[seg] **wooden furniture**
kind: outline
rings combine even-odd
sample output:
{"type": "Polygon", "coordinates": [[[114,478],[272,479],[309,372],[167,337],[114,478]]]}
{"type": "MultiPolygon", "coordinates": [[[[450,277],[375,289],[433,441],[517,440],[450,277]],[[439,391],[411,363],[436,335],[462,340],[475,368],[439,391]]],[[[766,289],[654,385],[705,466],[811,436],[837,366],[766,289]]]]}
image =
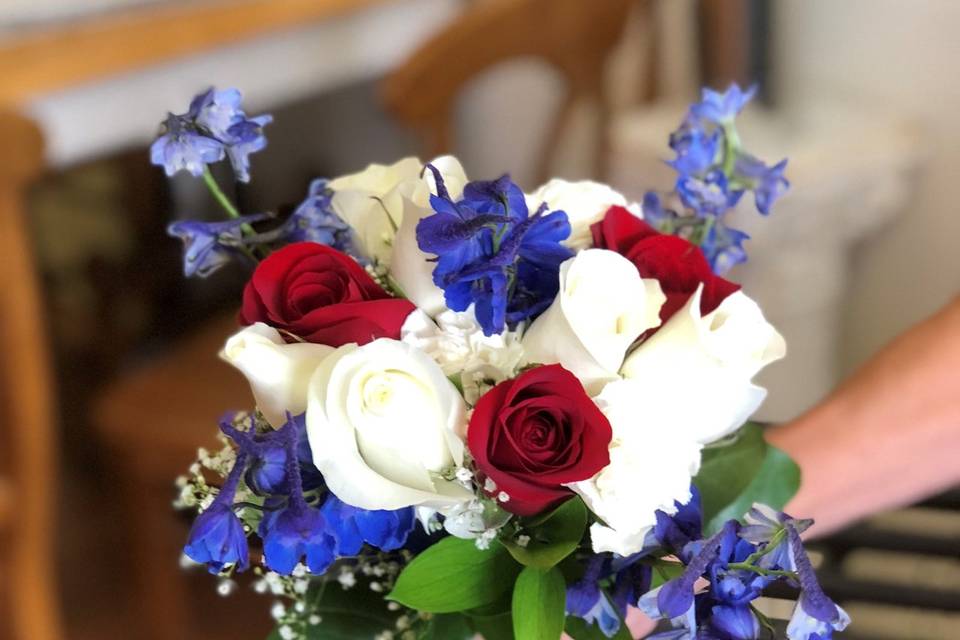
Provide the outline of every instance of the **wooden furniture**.
{"type": "Polygon", "coordinates": [[[115,12],[99,18],[33,31],[0,42],[0,103],[20,104],[34,97],[83,83],[95,81],[189,55],[361,10],[386,0],[210,0],[202,2],[186,0],[115,12]]]}
{"type": "Polygon", "coordinates": [[[43,145],[40,133],[30,121],[11,111],[0,109],[0,136],[9,151],[0,155],[0,257],[0,354],[0,413],[4,421],[0,433],[0,532],[5,542],[0,548],[0,571],[9,572],[4,591],[6,614],[0,621],[0,636],[5,624],[15,640],[55,640],[63,637],[57,603],[54,536],[56,532],[55,509],[58,478],[56,459],[54,405],[45,322],[30,248],[31,242],[25,226],[24,191],[42,170],[43,145]]]}
{"type": "Polygon", "coordinates": [[[625,21],[634,2],[630,0],[488,0],[474,4],[446,29],[425,43],[402,65],[387,77],[382,86],[383,99],[389,111],[421,136],[424,155],[429,157],[452,151],[452,116],[458,94],[469,81],[500,63],[517,58],[532,57],[544,60],[560,72],[566,81],[566,94],[546,136],[537,176],[544,181],[550,174],[549,162],[575,105],[582,99],[596,104],[599,110],[592,161],[596,178],[604,175],[610,114],[605,93],[605,64],[618,42],[625,21]]]}
{"type": "MultiPolygon", "coordinates": [[[[27,219],[27,194],[31,184],[45,171],[43,136],[37,125],[24,115],[29,104],[44,95],[194,54],[383,4],[386,0],[188,0],[137,8],[43,29],[28,29],[0,40],[0,134],[6,152],[0,155],[0,280],[0,410],[5,419],[0,431],[0,558],[0,637],[16,640],[60,640],[64,637],[57,600],[56,534],[57,442],[46,330],[27,219]]],[[[131,520],[126,526],[134,537],[132,545],[141,583],[138,633],[162,639],[184,638],[182,588],[177,556],[186,529],[172,512],[173,478],[192,458],[198,445],[209,443],[215,431],[211,428],[222,409],[249,404],[244,382],[216,361],[216,352],[230,328],[222,321],[194,338],[161,363],[127,378],[104,396],[97,412],[101,433],[121,463],[116,471],[131,520]]]]}
{"type": "Polygon", "coordinates": [[[236,318],[231,314],[208,325],[164,356],[123,377],[110,387],[97,403],[94,420],[116,463],[116,472],[128,520],[125,525],[134,544],[132,549],[137,593],[141,595],[136,602],[138,619],[146,622],[140,631],[158,640],[187,637],[188,617],[186,595],[189,577],[180,569],[178,561],[186,535],[185,517],[178,518],[171,505],[175,495],[173,479],[182,474],[195,458],[198,446],[216,447],[216,426],[218,418],[229,409],[249,408],[252,400],[245,378],[216,357],[226,339],[236,328],[236,318]]]}

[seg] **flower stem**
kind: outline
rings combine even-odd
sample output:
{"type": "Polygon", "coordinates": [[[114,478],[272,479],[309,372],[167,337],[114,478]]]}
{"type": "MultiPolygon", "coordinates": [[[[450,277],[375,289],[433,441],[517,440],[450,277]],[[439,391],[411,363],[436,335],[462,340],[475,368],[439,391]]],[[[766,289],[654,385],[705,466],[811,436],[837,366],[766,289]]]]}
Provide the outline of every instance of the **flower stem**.
{"type": "MultiPolygon", "coordinates": [[[[208,166],[204,166],[203,178],[204,182],[210,192],[230,218],[237,219],[242,217],[237,208],[220,187],[208,166]]],[[[257,246],[253,250],[242,245],[237,248],[255,263],[260,262],[256,254],[257,246]]],[[[249,223],[242,223],[240,226],[241,231],[244,236],[252,236],[257,233],[249,223]]]]}
{"type": "Polygon", "coordinates": [[[740,139],[733,121],[722,125],[723,133],[723,157],[722,168],[723,172],[728,179],[733,176],[736,160],[737,153],[740,147],[740,139]]]}
{"type": "Polygon", "coordinates": [[[242,217],[235,206],[220,187],[209,168],[205,166],[203,174],[204,181],[208,189],[217,201],[225,211],[229,217],[236,219],[242,217]]]}
{"type": "Polygon", "coordinates": [[[786,529],[782,528],[775,533],[764,547],[764,548],[749,555],[743,562],[747,564],[755,564],[757,560],[771,552],[778,547],[786,536],[786,529]]]}
{"type": "Polygon", "coordinates": [[[746,570],[766,576],[771,576],[791,578],[795,580],[798,580],[796,573],[791,571],[766,569],[744,562],[737,563],[728,563],[726,568],[736,570],[746,570]]]}

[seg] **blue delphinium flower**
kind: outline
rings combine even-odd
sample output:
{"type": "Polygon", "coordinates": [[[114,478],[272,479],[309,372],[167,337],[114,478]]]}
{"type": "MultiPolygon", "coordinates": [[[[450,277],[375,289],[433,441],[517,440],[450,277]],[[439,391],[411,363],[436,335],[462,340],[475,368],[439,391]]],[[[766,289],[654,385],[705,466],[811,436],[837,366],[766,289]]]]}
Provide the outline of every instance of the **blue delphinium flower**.
{"type": "Polygon", "coordinates": [[[690,542],[686,554],[688,558],[686,568],[681,576],[671,580],[640,598],[637,606],[648,615],[655,618],[669,618],[673,626],[688,634],[677,637],[716,638],[720,640],[756,640],[760,636],[761,626],[750,605],[773,579],[745,570],[730,570],[730,562],[741,562],[758,549],[754,545],[738,537],[738,523],[731,521],[724,526],[723,530],[708,540],[690,542]],[[695,584],[702,576],[710,579],[710,589],[695,594],[695,584]]]}
{"type": "Polygon", "coordinates": [[[245,475],[246,484],[258,495],[268,495],[285,493],[287,489],[287,477],[286,473],[287,457],[287,452],[282,443],[270,443],[260,448],[249,466],[245,475]]]}
{"type": "Polygon", "coordinates": [[[737,83],[732,83],[723,94],[708,88],[702,89],[700,102],[693,104],[689,111],[691,117],[701,121],[706,121],[721,125],[730,124],[755,95],[757,90],[757,85],[752,85],[744,92],[737,83]]]}
{"type": "Polygon", "coordinates": [[[332,207],[333,191],[329,188],[327,179],[316,179],[310,183],[307,196],[295,209],[291,215],[278,227],[249,239],[254,242],[266,243],[281,242],[288,243],[308,241],[324,244],[351,255],[357,258],[358,254],[354,244],[354,233],[350,226],[335,213],[332,207]]]}
{"type": "Polygon", "coordinates": [[[245,255],[241,248],[244,244],[242,226],[263,220],[270,216],[264,214],[257,214],[218,222],[180,221],[170,224],[167,229],[169,235],[179,238],[184,242],[184,274],[188,277],[196,276],[207,277],[235,258],[245,255]]]}
{"type": "Polygon", "coordinates": [[[249,170],[250,166],[249,155],[265,148],[268,143],[263,132],[263,127],[273,121],[271,115],[264,115],[249,119],[245,119],[235,123],[227,129],[226,146],[226,152],[237,180],[241,182],[249,182],[250,178],[249,170]]]}
{"type": "Polygon", "coordinates": [[[849,622],[849,616],[822,592],[799,535],[813,521],[796,519],[762,505],[754,505],[742,526],[735,520],[728,521],[719,533],[706,540],[699,540],[699,508],[693,499],[690,504],[680,508],[673,517],[658,511],[654,534],[661,547],[676,555],[685,565],[684,573],[639,598],[638,607],[651,617],[670,619],[673,630],[652,638],[706,638],[724,640],[754,640],[760,637],[762,624],[751,604],[775,581],[784,580],[802,590],[788,630],[789,640],[821,640],[832,637],[833,631],[843,629],[849,622]],[[695,593],[694,586],[701,578],[710,583],[708,588],[695,593]]]}
{"type": "Polygon", "coordinates": [[[599,582],[604,576],[607,559],[599,554],[590,558],[583,576],[579,581],[567,587],[566,596],[566,611],[567,615],[580,618],[590,625],[596,624],[603,634],[608,637],[613,637],[620,628],[620,618],[613,606],[601,589],[599,582]]]}
{"type": "Polygon", "coordinates": [[[726,175],[721,170],[712,170],[703,176],[687,175],[680,175],[677,180],[676,190],[683,204],[701,217],[721,215],[737,204],[743,194],[743,190],[731,188],[726,175]]]}
{"type": "Polygon", "coordinates": [[[326,498],[321,511],[332,529],[337,545],[337,553],[342,556],[357,556],[365,542],[383,551],[391,551],[403,547],[416,522],[415,510],[411,507],[393,511],[383,510],[366,510],[348,505],[332,494],[326,498]]]}
{"type": "Polygon", "coordinates": [[[183,116],[169,114],[163,125],[163,132],[152,144],[150,149],[151,161],[154,165],[162,166],[169,177],[180,171],[187,171],[196,177],[202,176],[206,166],[223,159],[225,152],[224,144],[218,140],[204,135],[183,116]]]}
{"type": "Polygon", "coordinates": [[[423,218],[417,225],[417,239],[421,250],[437,256],[432,280],[444,291],[447,306],[456,311],[464,311],[473,303],[477,320],[486,335],[501,333],[505,327],[534,317],[549,306],[559,289],[559,265],[574,254],[560,243],[569,236],[571,228],[566,214],[561,211],[548,212],[545,204],[530,215],[523,192],[505,175],[496,180],[468,183],[461,199],[454,202],[447,191],[440,172],[430,164],[426,166],[434,175],[438,192],[429,199],[435,214],[423,218]]]}
{"type": "Polygon", "coordinates": [[[247,119],[241,107],[242,95],[240,91],[234,88],[219,91],[212,87],[202,93],[197,95],[192,99],[187,114],[197,125],[207,131],[214,137],[222,140],[229,137],[228,129],[236,123],[247,119]]]}
{"type": "Polygon", "coordinates": [[[249,118],[241,108],[241,93],[235,89],[219,91],[212,88],[193,98],[187,112],[179,115],[169,114],[163,125],[161,136],[151,145],[151,160],[153,164],[163,166],[169,177],[184,169],[196,177],[202,175],[207,165],[217,162],[227,156],[230,161],[237,179],[243,182],[249,181],[249,155],[264,148],[267,144],[262,128],[272,121],[272,116],[266,115],[249,118]]]}
{"type": "Polygon", "coordinates": [[[313,457],[306,434],[305,413],[294,416],[287,414],[287,421],[279,430],[258,435],[255,431],[255,421],[253,417],[249,417],[250,427],[247,431],[240,431],[234,425],[235,414],[229,413],[220,419],[220,430],[233,440],[250,459],[250,464],[244,477],[248,486],[257,494],[266,496],[282,494],[288,494],[292,489],[290,482],[290,472],[288,462],[291,448],[288,431],[293,431],[297,441],[293,457],[294,462],[299,468],[299,481],[303,490],[313,490],[323,485],[323,477],[313,464],[313,457]]]}
{"type": "Polygon", "coordinates": [[[313,575],[323,575],[335,558],[336,542],[329,529],[329,524],[318,509],[308,506],[301,495],[299,499],[294,493],[287,508],[268,514],[261,523],[260,534],[263,540],[264,562],[268,568],[282,575],[290,575],[301,560],[303,560],[313,575]]]}
{"type": "Polygon", "coordinates": [[[720,131],[707,132],[689,123],[685,123],[670,135],[669,143],[671,148],[676,152],[676,158],[666,163],[682,175],[690,175],[704,172],[716,163],[722,140],[720,131]]]}
{"type": "Polygon", "coordinates": [[[643,219],[651,225],[663,233],[673,233],[675,224],[679,216],[676,211],[664,207],[660,195],[653,191],[649,191],[644,194],[642,202],[642,207],[643,219]]]}
{"type": "Polygon", "coordinates": [[[233,510],[233,501],[240,478],[246,466],[246,456],[241,453],[215,499],[208,508],[201,513],[194,522],[183,552],[195,562],[207,564],[209,571],[215,574],[232,565],[239,571],[247,570],[249,563],[249,549],[242,523],[233,510]]]}
{"type": "Polygon", "coordinates": [[[679,556],[684,553],[690,543],[702,538],[702,511],[700,494],[696,487],[691,485],[691,497],[685,504],[675,503],[676,511],[672,516],[659,509],[655,512],[656,522],[652,532],[657,544],[679,556]]]}
{"type": "MultiPolygon", "coordinates": [[[[240,437],[241,449],[265,450],[280,442],[285,448],[285,479],[283,484],[288,496],[285,507],[269,511],[260,523],[259,531],[264,547],[264,562],[268,568],[282,575],[289,575],[300,561],[304,560],[311,573],[318,575],[323,574],[335,558],[336,541],[330,526],[319,510],[309,505],[304,497],[298,450],[298,423],[291,415],[282,428],[269,434],[259,441],[240,437]]],[[[233,436],[237,433],[228,427],[224,430],[233,436]]]]}
{"type": "Polygon", "coordinates": [[[746,262],[747,256],[742,244],[751,237],[746,233],[730,227],[725,224],[722,219],[717,219],[709,229],[700,246],[712,269],[716,273],[721,274],[725,273],[738,264],[746,262]]]}
{"type": "Polygon", "coordinates": [[[773,166],[768,166],[760,160],[746,153],[741,153],[737,158],[735,165],[735,178],[753,192],[757,209],[763,215],[769,214],[775,201],[787,191],[790,185],[789,181],[783,176],[787,163],[786,158],[773,166]]]}
{"type": "Polygon", "coordinates": [[[674,190],[686,209],[681,214],[663,209],[658,199],[645,198],[644,214],[656,228],[666,233],[680,233],[702,248],[715,272],[722,274],[747,259],[742,243],[749,237],[744,233],[725,226],[724,217],[748,190],[753,193],[755,205],[761,214],[768,215],[777,199],[785,193],[790,184],[784,176],[787,160],[768,166],[742,149],[734,120],[756,93],[755,85],[745,91],[733,84],[723,93],[704,88],[700,101],[691,106],[677,130],[671,133],[669,143],[676,156],[667,162],[677,173],[674,190]]]}
{"type": "Polygon", "coordinates": [[[789,640],[827,640],[832,637],[833,631],[842,631],[850,622],[850,616],[838,606],[822,591],[811,563],[801,541],[798,529],[790,522],[784,523],[791,564],[790,568],[796,572],[801,590],[800,596],[788,626],[787,633],[789,640]]]}

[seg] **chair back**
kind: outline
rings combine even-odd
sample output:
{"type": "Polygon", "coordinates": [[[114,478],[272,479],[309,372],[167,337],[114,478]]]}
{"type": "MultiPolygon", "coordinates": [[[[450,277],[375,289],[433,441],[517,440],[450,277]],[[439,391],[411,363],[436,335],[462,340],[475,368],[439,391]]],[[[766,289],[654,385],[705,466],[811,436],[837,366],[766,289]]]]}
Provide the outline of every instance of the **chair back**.
{"type": "Polygon", "coordinates": [[[587,99],[598,107],[596,143],[592,159],[594,177],[603,178],[609,112],[604,85],[606,61],[618,43],[633,0],[477,0],[449,26],[425,43],[385,79],[381,90],[387,110],[420,136],[424,153],[430,157],[451,151],[453,113],[458,95],[468,82],[496,65],[517,58],[530,57],[544,60],[561,74],[566,84],[565,98],[549,129],[538,163],[537,177],[546,180],[558,139],[576,104],[587,99]]]}
{"type": "Polygon", "coordinates": [[[0,541],[0,582],[5,590],[0,592],[0,636],[19,640],[56,640],[62,637],[56,593],[55,504],[58,479],[56,460],[55,412],[44,316],[27,225],[24,194],[43,169],[43,138],[35,125],[15,112],[0,109],[0,139],[11,152],[0,155],[0,292],[0,420],[0,541]]]}

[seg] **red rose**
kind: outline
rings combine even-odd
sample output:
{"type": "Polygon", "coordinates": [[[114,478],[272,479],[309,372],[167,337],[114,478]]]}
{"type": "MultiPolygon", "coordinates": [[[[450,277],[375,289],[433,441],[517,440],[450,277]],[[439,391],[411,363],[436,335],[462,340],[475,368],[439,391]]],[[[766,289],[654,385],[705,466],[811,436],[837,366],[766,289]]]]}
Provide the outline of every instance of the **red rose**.
{"type": "Polygon", "coordinates": [[[680,237],[660,233],[628,210],[615,205],[608,210],[603,220],[592,225],[591,230],[595,247],[616,251],[631,261],[637,268],[642,277],[658,279],[666,299],[659,316],[664,323],[684,305],[700,284],[704,285],[701,300],[701,313],[706,314],[717,308],[726,297],[739,290],[740,286],[714,274],[700,248],[680,237]]]}
{"type": "Polygon", "coordinates": [[[336,347],[349,343],[365,344],[381,337],[399,339],[402,325],[407,317],[416,308],[408,300],[390,297],[352,258],[325,245],[309,242],[302,242],[289,245],[273,253],[258,265],[244,291],[240,322],[245,325],[262,322],[307,341],[336,347]]]}
{"type": "Polygon", "coordinates": [[[470,421],[467,436],[469,448],[480,472],[497,484],[493,495],[503,491],[509,496],[502,508],[519,515],[533,515],[571,496],[572,492],[563,484],[589,479],[609,464],[609,445],[613,434],[608,420],[586,393],[576,377],[560,365],[548,365],[532,369],[511,380],[500,383],[479,399],[470,421]]]}

